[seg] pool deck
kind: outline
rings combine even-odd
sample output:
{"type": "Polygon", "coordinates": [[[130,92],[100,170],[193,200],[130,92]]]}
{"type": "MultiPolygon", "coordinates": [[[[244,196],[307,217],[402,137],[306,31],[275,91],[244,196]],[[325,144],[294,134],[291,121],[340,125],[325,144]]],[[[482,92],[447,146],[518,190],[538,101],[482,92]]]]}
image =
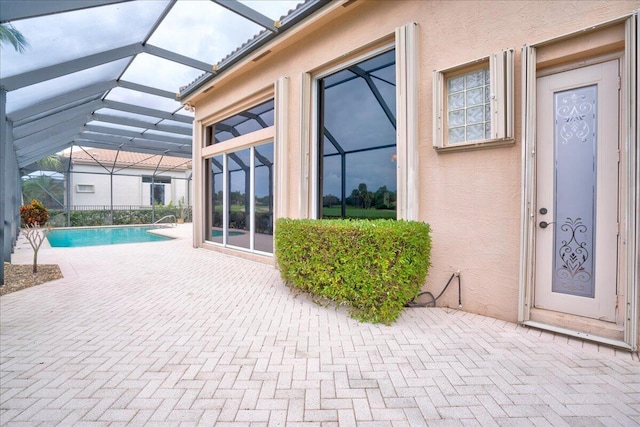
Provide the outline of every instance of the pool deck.
{"type": "MultiPolygon", "coordinates": [[[[58,263],[65,278],[0,297],[0,426],[62,425],[67,426],[196,426],[538,426],[640,426],[640,362],[635,354],[456,310],[441,308],[408,308],[393,326],[362,324],[350,318],[344,310],[317,305],[303,295],[293,296],[273,267],[191,246],[191,228],[188,224],[165,230],[178,239],[169,241],[81,248],[42,248],[38,257],[41,264],[58,263]]],[[[31,263],[32,251],[22,238],[12,258],[14,263],[31,263]]]]}

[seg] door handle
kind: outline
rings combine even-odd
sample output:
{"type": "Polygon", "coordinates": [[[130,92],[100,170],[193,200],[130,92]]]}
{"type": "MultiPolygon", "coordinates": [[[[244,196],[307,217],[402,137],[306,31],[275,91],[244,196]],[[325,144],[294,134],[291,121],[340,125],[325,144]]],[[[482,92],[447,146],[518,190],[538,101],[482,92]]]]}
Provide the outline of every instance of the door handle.
{"type": "Polygon", "coordinates": [[[544,228],[543,229],[548,227],[550,225],[554,223],[552,222],[541,221],[539,224],[540,228],[544,228]]]}

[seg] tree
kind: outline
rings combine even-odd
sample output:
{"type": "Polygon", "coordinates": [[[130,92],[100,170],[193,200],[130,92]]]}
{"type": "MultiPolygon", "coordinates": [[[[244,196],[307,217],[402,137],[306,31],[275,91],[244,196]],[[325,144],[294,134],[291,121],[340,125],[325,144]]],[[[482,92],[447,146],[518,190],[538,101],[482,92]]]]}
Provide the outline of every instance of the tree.
{"type": "Polygon", "coordinates": [[[366,209],[370,208],[373,195],[368,191],[366,183],[363,183],[359,184],[358,189],[359,194],[362,201],[362,207],[366,209]]]}
{"type": "Polygon", "coordinates": [[[50,230],[50,228],[41,229],[41,227],[45,225],[49,218],[49,212],[39,201],[34,199],[30,204],[21,206],[20,209],[20,215],[25,227],[23,230],[24,235],[34,251],[33,266],[33,273],[37,273],[37,258],[39,250],[46,237],[46,235],[50,230]]]}
{"type": "Polygon", "coordinates": [[[332,206],[340,204],[340,199],[338,199],[338,197],[331,194],[330,194],[323,196],[323,207],[332,207],[332,206]]]}
{"type": "Polygon", "coordinates": [[[39,160],[35,163],[40,167],[41,170],[55,171],[58,172],[62,172],[63,163],[64,163],[60,155],[56,154],[52,154],[39,160]]]}
{"type": "Polygon", "coordinates": [[[377,209],[387,209],[389,206],[389,193],[386,185],[381,187],[374,193],[373,200],[374,207],[377,209]]]}
{"type": "MultiPolygon", "coordinates": [[[[45,206],[56,209],[64,207],[64,195],[65,181],[62,172],[66,167],[66,160],[57,154],[53,154],[39,160],[34,165],[38,168],[30,174],[22,177],[22,186],[23,200],[31,200],[36,199],[42,202],[45,206]]],[[[35,169],[32,165],[28,170],[35,169]]]]}
{"type": "Polygon", "coordinates": [[[31,177],[23,177],[22,184],[22,188],[23,200],[31,200],[36,199],[41,201],[47,208],[58,209],[64,207],[64,181],[50,176],[41,175],[43,176],[31,177]]]}
{"type": "Polygon", "coordinates": [[[0,27],[0,45],[7,43],[11,44],[18,53],[24,53],[29,44],[27,40],[22,34],[21,32],[16,29],[10,24],[2,24],[0,27]]]}
{"type": "Polygon", "coordinates": [[[30,244],[34,252],[33,261],[33,267],[32,272],[37,274],[37,262],[38,252],[47,235],[50,230],[49,226],[43,230],[38,223],[26,225],[22,232],[25,237],[30,244]]]}
{"type": "Polygon", "coordinates": [[[355,207],[361,207],[361,198],[358,189],[353,189],[350,196],[348,197],[347,197],[346,201],[347,205],[355,207]]]}

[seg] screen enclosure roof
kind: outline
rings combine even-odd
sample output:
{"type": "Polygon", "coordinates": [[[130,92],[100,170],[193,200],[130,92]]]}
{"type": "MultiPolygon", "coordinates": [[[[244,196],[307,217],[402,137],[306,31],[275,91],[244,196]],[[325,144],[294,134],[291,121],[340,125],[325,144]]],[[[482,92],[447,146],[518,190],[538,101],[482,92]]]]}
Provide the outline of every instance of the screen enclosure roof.
{"type": "Polygon", "coordinates": [[[19,167],[23,168],[43,158],[73,146],[90,147],[187,158],[191,158],[193,113],[185,109],[180,102],[180,91],[186,92],[220,73],[326,4],[327,0],[288,1],[186,0],[1,0],[0,5],[0,24],[21,32],[28,44],[23,52],[16,51],[11,44],[3,42],[0,53],[0,118],[14,146],[19,167]]]}

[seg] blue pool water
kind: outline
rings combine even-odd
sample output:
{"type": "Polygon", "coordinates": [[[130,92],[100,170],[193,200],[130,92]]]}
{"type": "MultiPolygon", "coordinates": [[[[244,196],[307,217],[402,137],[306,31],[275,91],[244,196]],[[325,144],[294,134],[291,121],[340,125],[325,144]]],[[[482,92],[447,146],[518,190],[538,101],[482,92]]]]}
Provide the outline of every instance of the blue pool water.
{"type": "MultiPolygon", "coordinates": [[[[214,237],[221,237],[223,234],[223,232],[219,230],[213,230],[211,236],[214,237]]],[[[244,234],[243,232],[239,231],[229,231],[228,234],[230,236],[236,236],[244,234]]]]}
{"type": "Polygon", "coordinates": [[[158,227],[146,226],[136,226],[134,227],[112,227],[69,229],[59,229],[53,230],[47,234],[47,238],[52,247],[79,247],[131,243],[170,240],[171,238],[151,233],[147,233],[147,231],[158,227]]]}

